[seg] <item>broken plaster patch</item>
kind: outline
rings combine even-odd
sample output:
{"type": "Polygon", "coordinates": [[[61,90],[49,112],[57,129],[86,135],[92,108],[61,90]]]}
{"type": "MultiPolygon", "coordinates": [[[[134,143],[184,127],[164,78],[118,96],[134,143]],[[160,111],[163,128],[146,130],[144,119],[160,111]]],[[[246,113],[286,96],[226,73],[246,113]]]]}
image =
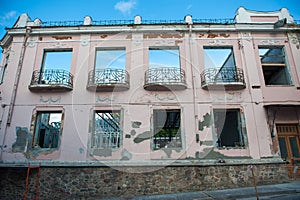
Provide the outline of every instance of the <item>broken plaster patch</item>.
{"type": "Polygon", "coordinates": [[[132,121],[132,128],[140,128],[140,127],[142,123],[138,121],[134,121],[133,123],[132,121]]]}
{"type": "MultiPolygon", "coordinates": [[[[249,156],[234,156],[236,157],[227,156],[219,152],[214,151],[213,148],[207,148],[203,150],[205,151],[203,152],[206,152],[204,157],[206,159],[217,159],[215,160],[222,159],[234,159],[232,158],[237,159],[251,159],[251,157],[249,156]]],[[[202,156],[199,157],[203,158],[203,153],[202,156]]]]}
{"type": "Polygon", "coordinates": [[[112,149],[110,148],[106,148],[108,149],[93,149],[93,155],[98,156],[107,157],[112,156],[112,149]]]}
{"type": "Polygon", "coordinates": [[[126,149],[122,149],[124,150],[121,152],[122,157],[121,160],[130,160],[132,158],[132,154],[128,151],[126,149]]]}
{"type": "Polygon", "coordinates": [[[133,130],[131,130],[130,134],[131,132],[131,136],[133,136],[137,133],[136,132],[133,128],[133,130]]]}
{"type": "Polygon", "coordinates": [[[82,154],[84,153],[84,149],[82,148],[83,147],[79,148],[79,153],[82,154]]]}
{"type": "Polygon", "coordinates": [[[13,143],[12,147],[12,151],[15,152],[24,152],[28,141],[28,131],[27,127],[16,127],[16,134],[17,138],[15,143],[13,143]]]}
{"type": "Polygon", "coordinates": [[[146,131],[140,134],[135,138],[134,137],[134,142],[137,143],[139,143],[145,140],[147,140],[151,138],[151,134],[150,131],[146,131]]]}
{"type": "Polygon", "coordinates": [[[211,115],[209,113],[205,113],[207,114],[203,115],[203,121],[199,121],[199,124],[198,129],[201,131],[203,131],[205,126],[206,127],[208,128],[210,125],[211,119],[211,115]]]}
{"type": "Polygon", "coordinates": [[[171,158],[172,152],[174,149],[176,152],[180,152],[180,149],[177,149],[165,148],[160,149],[165,152],[168,158],[171,158]]]}

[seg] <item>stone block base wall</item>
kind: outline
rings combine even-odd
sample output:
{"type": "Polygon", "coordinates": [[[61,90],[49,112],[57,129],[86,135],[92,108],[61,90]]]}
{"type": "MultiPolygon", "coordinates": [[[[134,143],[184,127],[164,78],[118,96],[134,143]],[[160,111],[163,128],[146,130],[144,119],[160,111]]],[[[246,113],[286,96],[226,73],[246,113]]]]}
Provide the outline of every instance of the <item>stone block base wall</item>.
{"type": "MultiPolygon", "coordinates": [[[[39,199],[71,199],[84,198],[125,197],[182,192],[192,192],[196,191],[220,189],[253,186],[253,177],[250,165],[235,165],[231,166],[225,165],[218,165],[216,166],[176,166],[160,167],[156,168],[152,167],[121,167],[117,168],[103,167],[41,167],[39,189],[39,199]]],[[[25,191],[26,182],[27,168],[3,167],[0,170],[0,199],[22,199],[25,191]]],[[[289,182],[286,164],[261,164],[259,165],[252,165],[254,174],[258,185],[289,182]]],[[[28,188],[27,199],[34,199],[38,174],[38,169],[31,169],[28,188]]]]}

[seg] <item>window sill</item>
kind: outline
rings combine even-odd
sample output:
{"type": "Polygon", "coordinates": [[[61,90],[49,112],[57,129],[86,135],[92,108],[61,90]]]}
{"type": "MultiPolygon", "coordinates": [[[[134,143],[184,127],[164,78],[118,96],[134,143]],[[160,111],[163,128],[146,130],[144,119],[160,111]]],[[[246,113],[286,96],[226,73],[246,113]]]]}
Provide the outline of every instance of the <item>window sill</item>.
{"type": "Polygon", "coordinates": [[[227,147],[223,146],[225,147],[215,147],[219,150],[231,150],[240,149],[244,150],[247,148],[245,147],[227,147]]]}
{"type": "Polygon", "coordinates": [[[163,148],[156,149],[152,148],[153,153],[155,151],[157,151],[162,150],[160,151],[171,150],[172,151],[173,150],[177,152],[183,151],[181,150],[184,148],[180,147],[161,147],[163,148]]]}
{"type": "Polygon", "coordinates": [[[269,88],[276,87],[295,87],[295,85],[265,85],[265,87],[271,87],[269,88]]]}

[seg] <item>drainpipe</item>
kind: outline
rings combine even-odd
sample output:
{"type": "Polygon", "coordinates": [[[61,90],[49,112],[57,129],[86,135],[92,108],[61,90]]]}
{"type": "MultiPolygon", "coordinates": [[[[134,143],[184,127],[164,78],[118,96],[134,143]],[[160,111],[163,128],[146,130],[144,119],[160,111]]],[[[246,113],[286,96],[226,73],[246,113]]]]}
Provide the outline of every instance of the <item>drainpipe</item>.
{"type": "Polygon", "coordinates": [[[14,108],[15,101],[16,99],[16,95],[18,87],[21,74],[22,67],[25,53],[26,51],[27,43],[26,45],[29,35],[29,34],[31,31],[31,27],[26,27],[26,31],[24,41],[22,45],[21,51],[20,54],[19,61],[16,74],[15,80],[13,88],[13,90],[10,103],[9,106],[8,116],[7,121],[7,125],[10,126],[13,112],[14,108]]]}

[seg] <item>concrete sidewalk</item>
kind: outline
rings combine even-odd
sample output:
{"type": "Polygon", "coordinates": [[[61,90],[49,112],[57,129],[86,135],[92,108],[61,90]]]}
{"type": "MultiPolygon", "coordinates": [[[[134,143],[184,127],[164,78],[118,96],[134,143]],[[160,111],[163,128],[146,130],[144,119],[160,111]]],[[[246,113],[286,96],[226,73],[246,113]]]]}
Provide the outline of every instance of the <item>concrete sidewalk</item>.
{"type": "MultiPolygon", "coordinates": [[[[144,196],[121,198],[104,198],[107,200],[193,200],[216,199],[234,199],[253,200],[257,199],[256,196],[256,192],[254,187],[247,187],[243,188],[239,188],[222,190],[206,191],[195,192],[187,193],[168,194],[160,195],[144,196]]],[[[266,185],[257,187],[258,195],[259,199],[277,199],[300,200],[300,180],[296,180],[298,181],[293,181],[289,183],[284,184],[266,185]]]]}

